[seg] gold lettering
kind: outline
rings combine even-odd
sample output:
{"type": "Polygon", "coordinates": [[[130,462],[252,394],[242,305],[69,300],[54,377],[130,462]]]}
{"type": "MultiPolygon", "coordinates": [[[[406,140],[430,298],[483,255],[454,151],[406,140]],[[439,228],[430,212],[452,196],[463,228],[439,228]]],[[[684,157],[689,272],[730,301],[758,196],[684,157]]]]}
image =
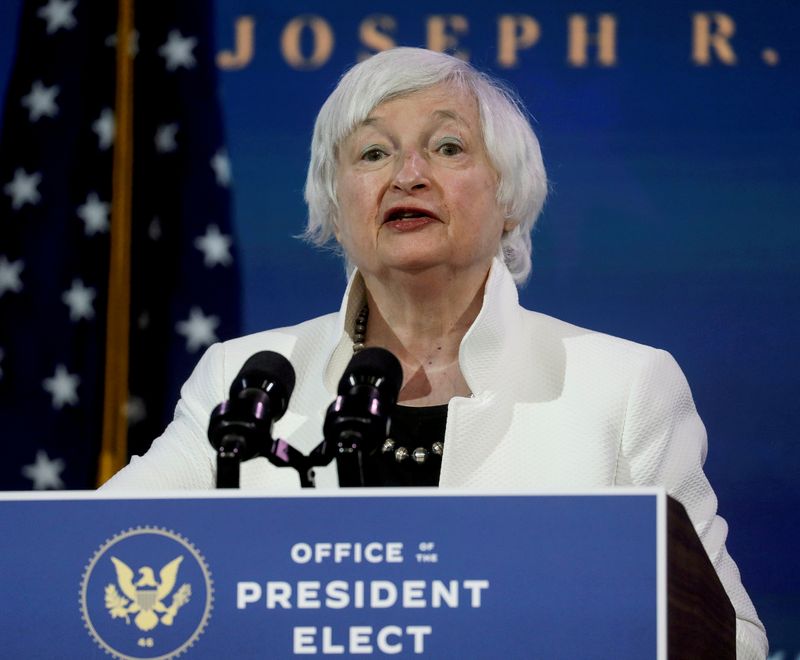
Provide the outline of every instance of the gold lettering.
{"type": "Polygon", "coordinates": [[[568,45],[567,62],[573,67],[585,67],[588,63],[588,49],[591,42],[597,45],[597,61],[599,65],[607,67],[615,66],[617,62],[616,51],[616,17],[612,14],[603,13],[597,16],[598,29],[596,35],[590,35],[588,28],[588,20],[586,14],[570,14],[568,21],[568,45]]]}
{"type": "Polygon", "coordinates": [[[736,28],[735,22],[729,15],[719,12],[699,13],[693,13],[692,61],[699,66],[711,66],[711,50],[713,49],[717,57],[724,65],[735,65],[737,61],[735,53],[728,40],[734,35],[736,28]],[[711,30],[714,23],[715,29],[711,30]]]}
{"type": "Polygon", "coordinates": [[[252,16],[239,16],[234,23],[234,43],[235,51],[225,50],[218,53],[216,59],[217,66],[221,69],[228,70],[237,70],[242,69],[250,63],[253,57],[254,49],[254,30],[255,22],[252,16]]]}
{"type": "Polygon", "coordinates": [[[358,60],[362,61],[368,58],[374,53],[379,52],[395,47],[396,43],[387,33],[395,32],[396,26],[396,21],[394,17],[390,15],[381,14],[368,16],[360,23],[359,30],[360,39],[363,44],[372,50],[372,52],[362,50],[359,54],[358,60]]]}
{"type": "Polygon", "coordinates": [[[538,42],[541,34],[539,23],[531,16],[524,14],[505,14],[498,17],[498,53],[497,60],[499,65],[505,68],[509,68],[517,66],[519,62],[518,54],[519,50],[528,49],[538,42]]]}
{"type": "Polygon", "coordinates": [[[438,52],[451,51],[453,55],[465,61],[469,60],[469,52],[465,50],[457,50],[458,41],[457,35],[468,33],[469,26],[467,20],[463,15],[455,14],[447,15],[432,15],[427,18],[427,48],[438,52]]]}
{"type": "Polygon", "coordinates": [[[320,16],[314,15],[302,15],[294,18],[286,24],[281,35],[281,51],[284,59],[290,67],[300,70],[309,70],[318,69],[326,63],[332,54],[334,43],[334,34],[328,22],[320,16]],[[313,48],[311,53],[308,57],[304,56],[301,47],[301,39],[304,29],[310,29],[313,37],[313,48]]]}

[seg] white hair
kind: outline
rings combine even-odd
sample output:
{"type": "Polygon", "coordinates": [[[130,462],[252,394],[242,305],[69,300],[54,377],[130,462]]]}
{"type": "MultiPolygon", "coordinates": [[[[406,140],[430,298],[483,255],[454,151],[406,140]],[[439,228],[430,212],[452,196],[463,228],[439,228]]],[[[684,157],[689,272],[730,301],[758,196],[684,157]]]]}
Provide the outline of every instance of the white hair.
{"type": "Polygon", "coordinates": [[[484,144],[490,161],[498,175],[497,201],[515,228],[503,233],[499,250],[518,286],[525,282],[531,271],[531,231],[543,205],[547,192],[547,181],[539,143],[530,125],[523,105],[515,94],[500,82],[477,70],[469,64],[450,55],[418,48],[401,47],[381,52],[351,68],[342,78],[321,109],[315,122],[305,192],[309,215],[304,237],[318,246],[324,246],[333,240],[338,208],[335,183],[338,147],[381,103],[444,83],[455,84],[469,91],[477,100],[484,144]]]}

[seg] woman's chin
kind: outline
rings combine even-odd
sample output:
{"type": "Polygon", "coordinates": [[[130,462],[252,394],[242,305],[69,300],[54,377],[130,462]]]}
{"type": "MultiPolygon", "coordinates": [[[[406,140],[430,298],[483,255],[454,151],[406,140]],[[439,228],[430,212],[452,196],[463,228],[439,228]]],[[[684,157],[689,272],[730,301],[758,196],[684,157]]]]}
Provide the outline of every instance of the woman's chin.
{"type": "MultiPolygon", "coordinates": [[[[394,276],[417,276],[421,278],[430,277],[437,277],[442,278],[443,283],[448,282],[461,273],[472,269],[476,266],[457,262],[440,253],[429,252],[412,254],[394,255],[392,259],[383,262],[380,276],[385,279],[394,276]]],[[[486,272],[490,264],[486,264],[486,272]]]]}
{"type": "Polygon", "coordinates": [[[421,231],[413,235],[394,236],[394,240],[386,241],[378,247],[377,257],[379,264],[388,270],[411,271],[428,269],[433,267],[445,265],[450,261],[451,255],[448,246],[430,237],[424,237],[421,231]]]}

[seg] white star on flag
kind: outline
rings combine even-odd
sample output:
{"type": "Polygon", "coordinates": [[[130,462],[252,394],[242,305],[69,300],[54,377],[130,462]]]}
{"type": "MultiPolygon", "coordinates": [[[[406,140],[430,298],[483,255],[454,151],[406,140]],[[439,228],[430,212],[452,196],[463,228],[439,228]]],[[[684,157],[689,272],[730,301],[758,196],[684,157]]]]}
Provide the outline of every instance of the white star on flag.
{"type": "Polygon", "coordinates": [[[46,452],[42,450],[37,450],[35,463],[23,466],[22,471],[23,476],[33,481],[33,489],[37,490],[54,489],[64,489],[64,483],[60,476],[65,467],[63,459],[50,459],[46,452]]]}
{"type": "Polygon", "coordinates": [[[189,319],[185,321],[181,321],[176,324],[176,329],[178,333],[186,337],[187,342],[186,346],[186,350],[190,352],[195,352],[201,347],[208,346],[219,340],[214,331],[220,325],[220,319],[215,316],[205,316],[200,307],[193,307],[190,311],[190,315],[189,319]]]}
{"type": "Polygon", "coordinates": [[[18,210],[27,203],[35,206],[41,200],[41,196],[38,190],[38,186],[42,179],[41,173],[37,172],[29,174],[22,168],[16,168],[14,178],[4,186],[4,192],[12,198],[12,209],[18,210]]]}
{"type": "Polygon", "coordinates": [[[0,299],[8,291],[16,293],[20,292],[23,287],[20,277],[20,275],[24,267],[24,262],[20,260],[9,262],[5,255],[0,255],[0,299]]]}
{"type": "Polygon", "coordinates": [[[54,376],[43,380],[43,388],[52,395],[52,406],[56,409],[61,409],[65,404],[70,405],[74,405],[78,403],[77,388],[80,383],[80,379],[77,375],[69,373],[63,364],[58,364],[54,376]]]}
{"type": "Polygon", "coordinates": [[[218,264],[225,266],[229,265],[232,261],[232,257],[230,253],[230,248],[232,244],[232,240],[228,235],[221,234],[217,225],[212,224],[208,226],[204,236],[196,238],[194,242],[194,246],[203,253],[205,266],[210,268],[218,264]]]}
{"type": "Polygon", "coordinates": [[[84,230],[86,235],[93,235],[99,232],[103,233],[107,231],[109,226],[109,220],[110,204],[101,201],[95,192],[91,192],[87,197],[86,202],[77,209],[77,215],[85,222],[85,228],[84,230]]]}
{"type": "Polygon", "coordinates": [[[158,153],[166,153],[173,152],[177,149],[176,136],[179,127],[177,123],[172,123],[158,126],[156,132],[154,139],[155,148],[158,153]]]}
{"type": "Polygon", "coordinates": [[[197,46],[197,39],[193,37],[183,37],[179,30],[170,30],[167,41],[159,48],[158,52],[165,60],[167,70],[174,71],[181,67],[188,69],[193,68],[196,63],[192,50],[197,46]]]}
{"type": "Polygon", "coordinates": [[[21,105],[29,109],[29,120],[36,123],[42,116],[55,117],[58,113],[58,108],[55,99],[61,89],[56,85],[49,87],[45,87],[41,81],[37,80],[33,84],[29,93],[21,99],[21,105]]]}
{"type": "Polygon", "coordinates": [[[101,113],[98,119],[92,123],[92,129],[98,136],[99,149],[105,151],[109,149],[114,142],[115,132],[115,120],[113,111],[109,108],[104,108],[101,113]]]}
{"type": "Polygon", "coordinates": [[[130,426],[134,425],[144,420],[147,416],[146,407],[144,401],[139,397],[130,395],[125,405],[125,413],[128,424],[130,426]]]}
{"type": "Polygon", "coordinates": [[[68,30],[72,29],[78,23],[72,13],[77,3],[77,0],[49,0],[49,2],[37,11],[37,15],[47,21],[47,34],[53,34],[62,28],[68,30]]]}
{"type": "Polygon", "coordinates": [[[223,148],[218,150],[210,161],[210,164],[215,174],[217,184],[227,188],[231,180],[231,172],[230,161],[226,149],[223,148]]]}
{"type": "Polygon", "coordinates": [[[161,238],[162,234],[162,229],[159,217],[154,217],[150,223],[148,227],[148,235],[151,240],[157,241],[161,238]]]}
{"type": "Polygon", "coordinates": [[[86,287],[80,279],[74,279],[72,283],[71,288],[63,293],[62,300],[70,309],[70,317],[71,321],[77,321],[81,319],[90,319],[94,317],[93,301],[96,295],[96,290],[90,287],[86,287]]]}

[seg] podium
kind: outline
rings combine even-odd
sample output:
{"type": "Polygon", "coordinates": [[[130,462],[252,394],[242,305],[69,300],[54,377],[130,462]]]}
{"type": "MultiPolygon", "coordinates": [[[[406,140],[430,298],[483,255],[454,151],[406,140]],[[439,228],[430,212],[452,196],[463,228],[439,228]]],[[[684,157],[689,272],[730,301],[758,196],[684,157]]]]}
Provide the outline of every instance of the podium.
{"type": "Polygon", "coordinates": [[[306,491],[282,495],[235,492],[188,492],[130,497],[90,492],[0,495],[3,618],[0,624],[0,647],[6,657],[81,657],[166,658],[184,654],[190,658],[289,658],[297,656],[381,656],[447,658],[613,658],[618,659],[735,658],[735,613],[681,505],[657,489],[613,489],[579,493],[560,492],[488,495],[421,489],[353,489],[339,492],[306,491]]]}

